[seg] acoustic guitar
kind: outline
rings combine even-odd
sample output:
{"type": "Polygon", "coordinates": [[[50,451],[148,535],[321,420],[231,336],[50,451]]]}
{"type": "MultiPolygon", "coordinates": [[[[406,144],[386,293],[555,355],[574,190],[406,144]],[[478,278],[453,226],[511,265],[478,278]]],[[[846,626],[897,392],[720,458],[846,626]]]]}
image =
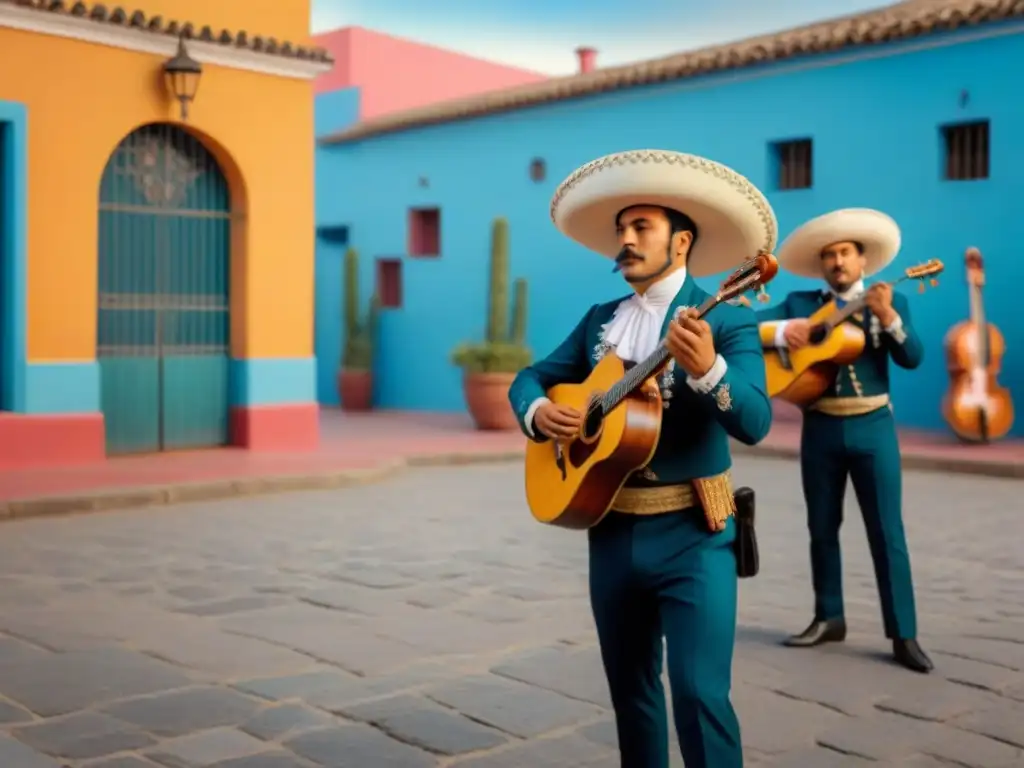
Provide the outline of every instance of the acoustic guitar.
{"type": "Polygon", "coordinates": [[[999,384],[997,379],[1006,347],[1004,337],[996,326],[986,319],[982,293],[985,277],[981,253],[977,248],[969,248],[965,254],[970,309],[968,318],[951,327],[944,341],[951,387],[942,400],[942,414],[954,433],[964,442],[985,443],[1005,437],[1014,423],[1014,407],[1010,391],[999,384]]]}
{"type": "MultiPolygon", "coordinates": [[[[525,461],[527,503],[534,518],[540,522],[570,529],[585,529],[594,526],[606,516],[616,496],[630,475],[647,464],[654,454],[659,441],[663,409],[661,393],[656,379],[665,369],[671,357],[664,340],[650,356],[630,367],[614,354],[606,354],[583,383],[558,385],[547,391],[547,397],[557,404],[571,406],[584,415],[579,434],[570,441],[528,442],[525,461]]],[[[763,253],[740,266],[697,310],[701,318],[720,304],[769,282],[776,274],[778,266],[774,255],[763,253]]]]}
{"type": "MultiPolygon", "coordinates": [[[[760,327],[761,338],[764,349],[768,395],[804,407],[814,402],[833,386],[840,367],[851,363],[859,357],[865,346],[865,333],[859,326],[845,321],[866,307],[866,293],[839,308],[834,300],[828,302],[809,318],[810,326],[809,344],[795,351],[774,347],[774,341],[779,322],[763,322],[760,327]]],[[[934,259],[907,269],[901,277],[888,283],[893,286],[905,281],[930,279],[933,286],[937,284],[935,277],[945,269],[941,261],[934,259]]],[[[925,283],[921,282],[920,287],[923,292],[925,283]]]]}

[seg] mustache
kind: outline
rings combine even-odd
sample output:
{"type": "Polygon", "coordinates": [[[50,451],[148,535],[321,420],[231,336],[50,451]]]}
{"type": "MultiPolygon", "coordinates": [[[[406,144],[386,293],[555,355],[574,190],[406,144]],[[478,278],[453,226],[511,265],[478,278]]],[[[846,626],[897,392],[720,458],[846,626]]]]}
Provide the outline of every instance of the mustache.
{"type": "Polygon", "coordinates": [[[619,272],[621,270],[621,266],[626,260],[633,259],[643,260],[642,256],[634,251],[630,250],[628,247],[624,247],[615,258],[615,265],[613,268],[613,273],[619,272]]]}

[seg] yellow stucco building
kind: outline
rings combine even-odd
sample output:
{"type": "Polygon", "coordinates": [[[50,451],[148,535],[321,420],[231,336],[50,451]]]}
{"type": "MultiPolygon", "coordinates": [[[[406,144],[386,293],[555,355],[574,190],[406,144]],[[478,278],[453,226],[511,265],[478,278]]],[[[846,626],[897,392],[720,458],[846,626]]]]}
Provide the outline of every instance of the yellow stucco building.
{"type": "Polygon", "coordinates": [[[0,467],[93,461],[107,455],[231,444],[273,450],[311,447],[318,441],[313,344],[314,220],[313,78],[332,65],[325,52],[308,48],[310,0],[138,0],[131,9],[62,0],[0,0],[0,293],[2,297],[0,357],[0,467]]]}

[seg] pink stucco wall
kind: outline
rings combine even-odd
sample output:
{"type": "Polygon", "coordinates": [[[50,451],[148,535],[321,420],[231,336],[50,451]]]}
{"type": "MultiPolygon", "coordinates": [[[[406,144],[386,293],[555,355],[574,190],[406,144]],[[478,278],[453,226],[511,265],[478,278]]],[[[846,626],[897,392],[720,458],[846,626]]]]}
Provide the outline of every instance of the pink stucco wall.
{"type": "Polygon", "coordinates": [[[317,93],[355,87],[360,88],[360,119],[365,120],[388,113],[410,109],[438,102],[545,80],[546,75],[477,59],[432,46],[394,37],[358,27],[348,27],[314,36],[314,44],[329,49],[336,62],[334,68],[317,79],[315,85],[317,93]]]}

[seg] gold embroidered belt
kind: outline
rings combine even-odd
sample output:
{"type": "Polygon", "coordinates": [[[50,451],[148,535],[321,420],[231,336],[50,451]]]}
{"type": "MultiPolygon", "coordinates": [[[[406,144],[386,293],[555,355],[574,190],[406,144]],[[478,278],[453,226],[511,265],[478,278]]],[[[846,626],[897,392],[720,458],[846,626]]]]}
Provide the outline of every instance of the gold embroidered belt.
{"type": "Polygon", "coordinates": [[[620,490],[612,505],[612,510],[625,514],[640,515],[657,515],[698,507],[702,508],[712,530],[720,530],[735,511],[735,504],[730,471],[708,478],[699,478],[687,483],[654,487],[625,487],[620,490]]]}
{"type": "Polygon", "coordinates": [[[817,411],[827,415],[842,417],[863,415],[877,410],[890,404],[890,398],[888,394],[859,397],[824,397],[809,406],[809,410],[817,411]]]}

